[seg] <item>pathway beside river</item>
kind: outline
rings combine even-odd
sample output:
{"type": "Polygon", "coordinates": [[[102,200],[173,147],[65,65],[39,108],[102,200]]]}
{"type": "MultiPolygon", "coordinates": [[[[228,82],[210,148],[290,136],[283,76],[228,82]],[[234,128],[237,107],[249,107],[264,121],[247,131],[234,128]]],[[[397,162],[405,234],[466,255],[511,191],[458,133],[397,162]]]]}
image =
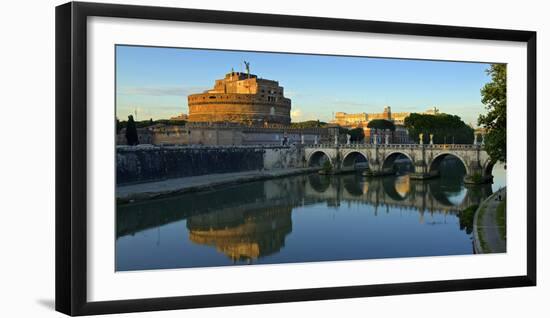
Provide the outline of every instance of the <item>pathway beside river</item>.
{"type": "Polygon", "coordinates": [[[506,253],[506,232],[505,230],[506,224],[505,219],[502,225],[498,223],[498,207],[506,202],[506,188],[504,188],[499,190],[486,199],[479,207],[474,217],[474,249],[477,254],[490,253],[506,253]],[[497,200],[500,194],[502,200],[497,200]]]}
{"type": "Polygon", "coordinates": [[[157,198],[186,193],[216,189],[228,185],[282,177],[312,172],[318,170],[318,168],[294,168],[290,169],[258,170],[229,173],[213,174],[162,180],[144,183],[125,185],[120,185],[116,187],[116,198],[118,203],[132,202],[137,201],[157,198]]]}

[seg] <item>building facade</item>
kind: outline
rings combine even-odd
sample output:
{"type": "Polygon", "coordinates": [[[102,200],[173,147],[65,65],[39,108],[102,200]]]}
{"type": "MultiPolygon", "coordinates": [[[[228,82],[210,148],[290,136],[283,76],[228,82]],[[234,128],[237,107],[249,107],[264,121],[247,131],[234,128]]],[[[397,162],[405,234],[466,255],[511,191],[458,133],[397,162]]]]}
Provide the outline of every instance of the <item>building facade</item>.
{"type": "Polygon", "coordinates": [[[189,113],[188,118],[189,122],[205,122],[209,123],[224,122],[243,124],[249,126],[288,126],[290,122],[291,99],[284,97],[284,88],[280,86],[277,81],[262,79],[253,74],[240,72],[230,72],[222,79],[216,80],[214,88],[199,94],[193,94],[188,96],[189,113]]]}
{"type": "MultiPolygon", "coordinates": [[[[392,112],[390,106],[386,106],[382,113],[356,113],[350,114],[343,112],[339,112],[335,113],[335,118],[330,123],[336,124],[342,127],[351,128],[362,127],[367,125],[369,121],[377,119],[381,119],[390,121],[397,125],[404,125],[405,118],[409,117],[412,112],[392,112]]],[[[433,107],[425,111],[421,114],[436,115],[440,113],[439,108],[433,107]]]]}
{"type": "Polygon", "coordinates": [[[387,143],[398,144],[407,144],[411,143],[411,139],[409,137],[408,130],[402,125],[395,125],[395,130],[393,131],[387,129],[385,130],[370,128],[363,128],[365,136],[365,142],[368,143],[385,144],[387,139],[387,143]]]}
{"type": "Polygon", "coordinates": [[[169,120],[174,121],[187,121],[188,119],[188,115],[183,113],[180,114],[176,116],[171,117],[169,120]]]}
{"type": "MultiPolygon", "coordinates": [[[[408,132],[404,125],[405,120],[412,112],[392,112],[390,106],[386,106],[382,113],[358,113],[350,114],[343,112],[339,112],[335,113],[335,118],[330,122],[342,127],[350,129],[357,128],[363,128],[365,136],[365,142],[370,143],[385,143],[386,139],[390,143],[402,143],[404,144],[412,142],[409,138],[408,132]],[[368,128],[368,123],[373,120],[380,120],[380,119],[392,122],[395,126],[395,131],[368,128]]],[[[439,109],[434,107],[422,113],[425,114],[435,115],[439,114],[439,109]]]]}

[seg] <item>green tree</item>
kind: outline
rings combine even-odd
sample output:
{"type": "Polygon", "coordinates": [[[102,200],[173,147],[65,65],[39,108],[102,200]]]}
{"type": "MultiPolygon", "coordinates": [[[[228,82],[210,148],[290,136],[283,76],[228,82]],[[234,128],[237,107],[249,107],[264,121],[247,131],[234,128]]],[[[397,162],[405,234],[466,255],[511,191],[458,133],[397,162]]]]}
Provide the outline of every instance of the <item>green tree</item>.
{"type": "Polygon", "coordinates": [[[433,142],[436,144],[450,143],[463,144],[469,144],[473,143],[474,137],[474,129],[463,122],[459,116],[446,114],[437,114],[437,115],[413,113],[406,118],[404,123],[409,133],[410,138],[417,143],[419,142],[419,134],[423,133],[423,141],[425,144],[429,143],[429,135],[433,133],[433,142]]]}
{"type": "Polygon", "coordinates": [[[475,213],[478,208],[478,205],[472,205],[464,210],[458,215],[459,217],[459,226],[461,230],[466,230],[466,234],[471,234],[473,230],[473,224],[475,213]]]}
{"type": "Polygon", "coordinates": [[[350,136],[350,142],[356,143],[360,143],[363,142],[365,137],[363,128],[358,127],[356,128],[355,128],[348,130],[347,134],[351,135],[350,136]]]}
{"type": "Polygon", "coordinates": [[[487,129],[487,133],[485,136],[485,149],[491,158],[495,161],[500,161],[506,164],[506,95],[507,91],[506,72],[506,64],[492,64],[486,72],[491,78],[491,82],[485,84],[481,90],[482,103],[486,106],[487,114],[479,116],[477,124],[487,129]]]}
{"type": "Polygon", "coordinates": [[[130,145],[136,145],[139,143],[137,131],[136,124],[132,115],[128,115],[128,121],[126,127],[126,133],[125,135],[127,140],[127,144],[130,145]]]}
{"type": "Polygon", "coordinates": [[[332,165],[330,161],[329,160],[325,160],[323,164],[323,168],[322,168],[325,173],[329,173],[328,174],[332,172],[332,165]]]}
{"type": "Polygon", "coordinates": [[[340,135],[344,135],[349,134],[350,129],[345,128],[340,126],[338,126],[338,134],[340,135]]]}
{"type": "Polygon", "coordinates": [[[318,128],[326,126],[326,124],[328,123],[317,120],[308,120],[310,121],[296,122],[291,123],[291,127],[294,128],[318,128]]]}
{"type": "Polygon", "coordinates": [[[115,123],[116,133],[117,134],[120,132],[121,128],[121,123],[119,119],[117,118],[119,117],[114,118],[116,119],[115,123]]]}
{"type": "Polygon", "coordinates": [[[383,119],[376,119],[369,121],[369,122],[367,126],[368,128],[384,130],[388,129],[392,131],[395,131],[395,126],[393,122],[383,119]]]}

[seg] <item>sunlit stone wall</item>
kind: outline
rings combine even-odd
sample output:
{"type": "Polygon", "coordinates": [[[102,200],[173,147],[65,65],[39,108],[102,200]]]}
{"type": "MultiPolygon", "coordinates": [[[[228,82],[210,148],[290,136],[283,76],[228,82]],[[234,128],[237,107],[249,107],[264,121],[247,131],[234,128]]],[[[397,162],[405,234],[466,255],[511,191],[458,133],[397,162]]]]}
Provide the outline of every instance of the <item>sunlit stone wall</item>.
{"type": "Polygon", "coordinates": [[[254,126],[279,125],[288,126],[290,122],[291,99],[284,97],[284,88],[276,81],[258,78],[256,75],[239,72],[230,72],[222,79],[216,80],[214,88],[199,94],[188,95],[189,122],[224,122],[239,123],[254,126]]]}

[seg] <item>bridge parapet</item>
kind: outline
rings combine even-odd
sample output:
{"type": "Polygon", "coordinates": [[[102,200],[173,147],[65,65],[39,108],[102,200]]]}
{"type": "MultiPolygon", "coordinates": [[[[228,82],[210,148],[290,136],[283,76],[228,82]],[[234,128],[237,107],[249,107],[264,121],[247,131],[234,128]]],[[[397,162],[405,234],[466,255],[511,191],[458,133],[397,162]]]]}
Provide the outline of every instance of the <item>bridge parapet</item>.
{"type": "Polygon", "coordinates": [[[451,156],[460,160],[466,170],[465,183],[486,183],[492,181],[492,169],[493,163],[482,145],[468,144],[350,144],[318,144],[304,146],[305,161],[311,166],[311,158],[316,155],[316,162],[320,162],[319,155],[326,155],[333,168],[332,173],[354,170],[357,159],[364,158],[368,165],[370,175],[385,175],[395,173],[394,164],[400,154],[406,157],[412,162],[415,171],[410,177],[418,179],[426,179],[439,176],[440,164],[445,157],[451,156]]]}
{"type": "Polygon", "coordinates": [[[368,148],[401,149],[407,148],[414,149],[438,149],[461,150],[470,150],[475,149],[484,150],[484,147],[480,145],[466,144],[432,144],[434,145],[426,144],[363,144],[340,144],[336,145],[332,144],[312,144],[304,146],[306,148],[332,148],[353,149],[368,148]]]}

